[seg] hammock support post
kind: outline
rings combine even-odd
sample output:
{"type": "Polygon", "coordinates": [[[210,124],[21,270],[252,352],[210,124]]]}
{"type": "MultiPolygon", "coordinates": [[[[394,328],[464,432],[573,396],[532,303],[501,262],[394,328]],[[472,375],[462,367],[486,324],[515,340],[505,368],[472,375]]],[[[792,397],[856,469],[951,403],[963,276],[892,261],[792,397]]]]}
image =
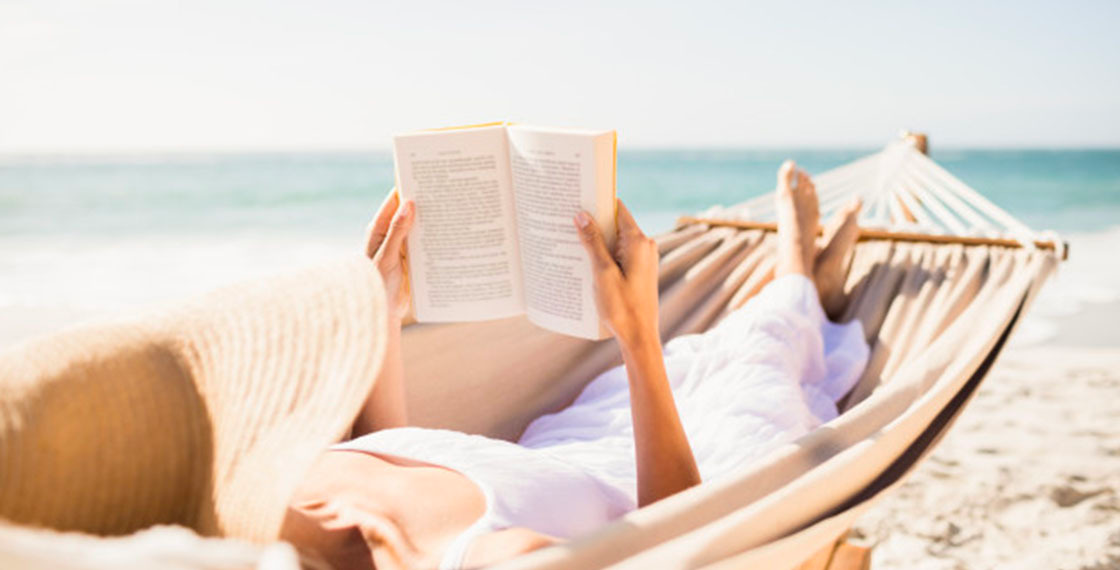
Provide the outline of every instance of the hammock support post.
{"type": "Polygon", "coordinates": [[[871,564],[871,548],[866,546],[858,545],[847,540],[846,535],[820,550],[810,558],[798,566],[795,570],[870,570],[871,564]]]}
{"type": "Polygon", "coordinates": [[[906,142],[913,146],[924,155],[929,156],[928,136],[924,133],[904,130],[901,133],[901,138],[906,142]]]}

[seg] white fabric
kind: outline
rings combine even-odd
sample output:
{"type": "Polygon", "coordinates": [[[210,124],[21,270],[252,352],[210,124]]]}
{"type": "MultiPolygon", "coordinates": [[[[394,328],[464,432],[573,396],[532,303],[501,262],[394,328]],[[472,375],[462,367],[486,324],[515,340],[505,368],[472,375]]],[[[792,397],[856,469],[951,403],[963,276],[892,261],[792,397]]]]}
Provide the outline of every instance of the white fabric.
{"type": "Polygon", "coordinates": [[[486,500],[487,508],[483,515],[450,545],[439,568],[458,568],[470,542],[475,536],[500,529],[521,526],[556,537],[569,538],[610,521],[626,512],[627,497],[602,484],[581,468],[545,451],[531,450],[511,442],[449,430],[408,427],[378,431],[337,445],[331,449],[353,450],[412,459],[449,468],[461,473],[477,484],[486,500]]]}
{"type": "MultiPolygon", "coordinates": [[[[708,332],[675,338],[665,346],[665,364],[676,403],[703,480],[707,481],[728,475],[775,447],[798,438],[838,414],[835,402],[853,387],[866,366],[868,350],[859,321],[841,325],[827,322],[811,280],[793,274],[771,282],[761,293],[708,332]]],[[[637,507],[637,484],[633,434],[625,369],[620,366],[605,372],[591,382],[568,408],[532,421],[517,444],[444,430],[401,428],[373,433],[334,447],[409,458],[458,470],[477,484],[487,499],[487,512],[449,547],[440,568],[459,568],[471,540],[482,533],[519,526],[564,539],[588,532],[637,507]]]]}
{"type": "MultiPolygon", "coordinates": [[[[797,438],[837,415],[835,401],[848,392],[861,375],[869,353],[859,322],[842,325],[830,323],[824,315],[813,283],[801,275],[789,275],[768,284],[762,292],[713,328],[703,333],[675,338],[665,346],[665,364],[675,400],[703,480],[707,481],[726,475],[773,448],[797,438]]],[[[605,372],[588,385],[572,405],[559,413],[543,416],[529,425],[519,443],[532,449],[545,449],[581,466],[629,497],[631,510],[636,506],[636,468],[626,372],[621,366],[605,372]]]]}

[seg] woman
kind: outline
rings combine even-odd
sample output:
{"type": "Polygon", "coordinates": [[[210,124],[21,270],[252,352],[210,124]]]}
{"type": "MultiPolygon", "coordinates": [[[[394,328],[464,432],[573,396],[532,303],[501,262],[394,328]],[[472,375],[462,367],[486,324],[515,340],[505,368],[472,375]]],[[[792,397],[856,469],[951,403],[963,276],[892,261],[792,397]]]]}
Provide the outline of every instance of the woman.
{"type": "Polygon", "coordinates": [[[787,161],[778,172],[778,257],[774,279],[760,294],[707,333],[676,338],[662,349],[658,327],[657,248],[641,231],[623,204],[618,203],[618,237],[613,255],[590,216],[581,212],[573,221],[592,263],[598,312],[619,343],[624,364],[595,378],[568,409],[535,419],[516,444],[457,432],[406,427],[399,325],[409,305],[403,271],[402,246],[415,217],[414,206],[391,194],[371,225],[367,251],[383,275],[394,316],[385,366],[355,425],[356,438],[335,446],[320,457],[291,501],[282,533],[309,561],[320,560],[335,568],[477,567],[502,560],[585,533],[629,511],[733,471],[778,444],[797,438],[837,414],[835,404],[861,374],[868,353],[859,324],[837,325],[828,322],[821,304],[832,313],[843,304],[843,266],[857,238],[858,201],[844,208],[825,232],[825,246],[817,253],[819,212],[811,178],[787,161]]]}

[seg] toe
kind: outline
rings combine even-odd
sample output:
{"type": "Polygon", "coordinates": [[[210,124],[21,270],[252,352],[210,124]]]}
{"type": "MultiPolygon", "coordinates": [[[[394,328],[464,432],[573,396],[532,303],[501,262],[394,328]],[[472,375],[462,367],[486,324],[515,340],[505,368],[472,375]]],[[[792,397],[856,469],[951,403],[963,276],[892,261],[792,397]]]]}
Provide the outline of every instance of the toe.
{"type": "Polygon", "coordinates": [[[812,180],[809,176],[804,170],[798,169],[797,172],[797,188],[803,190],[807,192],[813,190],[812,180]]]}
{"type": "Polygon", "coordinates": [[[834,213],[828,220],[824,227],[822,238],[825,243],[830,243],[836,234],[844,224],[849,217],[848,213],[845,207],[834,213]]]}
{"type": "Polygon", "coordinates": [[[824,247],[822,253],[829,254],[836,251],[849,249],[854,241],[858,236],[858,216],[863,202],[856,198],[847,202],[832,215],[824,229],[821,241],[824,247]]]}
{"type": "Polygon", "coordinates": [[[819,208],[818,198],[815,187],[811,178],[806,172],[800,170],[800,178],[798,188],[803,194],[806,203],[810,209],[818,213],[815,215],[819,216],[818,208],[819,208]]]}
{"type": "Polygon", "coordinates": [[[802,193],[808,193],[812,181],[809,179],[809,175],[806,175],[804,170],[798,168],[796,174],[796,178],[797,182],[796,189],[802,193]]]}
{"type": "Polygon", "coordinates": [[[787,190],[796,187],[795,178],[799,172],[793,160],[786,160],[781,166],[778,171],[778,188],[781,190],[787,190]]]}
{"type": "Polygon", "coordinates": [[[862,199],[858,197],[854,197],[845,203],[836,214],[839,224],[854,223],[858,216],[862,208],[862,199]]]}

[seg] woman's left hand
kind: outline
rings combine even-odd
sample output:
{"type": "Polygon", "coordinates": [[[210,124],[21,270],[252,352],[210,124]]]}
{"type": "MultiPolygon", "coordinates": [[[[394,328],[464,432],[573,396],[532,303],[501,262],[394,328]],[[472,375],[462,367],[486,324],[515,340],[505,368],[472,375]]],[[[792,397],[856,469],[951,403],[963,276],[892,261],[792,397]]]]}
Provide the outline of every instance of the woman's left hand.
{"type": "Polygon", "coordinates": [[[398,191],[394,188],[386,198],[368,227],[367,241],[365,253],[375,264],[383,279],[391,314],[399,321],[407,315],[410,307],[410,294],[407,277],[406,248],[406,238],[415,221],[415,205],[410,199],[401,203],[398,191]]]}

